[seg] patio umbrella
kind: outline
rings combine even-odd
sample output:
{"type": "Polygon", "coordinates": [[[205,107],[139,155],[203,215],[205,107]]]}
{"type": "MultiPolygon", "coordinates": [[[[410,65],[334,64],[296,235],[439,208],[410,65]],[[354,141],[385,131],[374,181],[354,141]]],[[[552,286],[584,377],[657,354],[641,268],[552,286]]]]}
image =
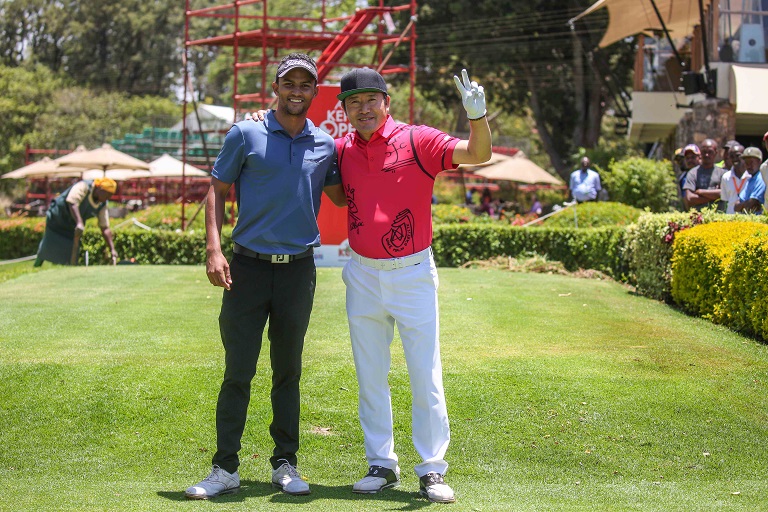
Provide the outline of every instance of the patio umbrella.
{"type": "Polygon", "coordinates": [[[121,181],[151,177],[150,171],[144,170],[122,169],[111,169],[104,171],[100,169],[90,169],[82,172],[82,179],[95,179],[105,177],[110,178],[116,181],[121,181]]]}
{"type": "Polygon", "coordinates": [[[60,167],[72,166],[89,169],[100,169],[103,173],[111,169],[134,170],[149,170],[149,164],[122,152],[118,151],[108,144],[104,144],[99,148],[88,151],[75,151],[56,160],[60,167]]]}
{"type": "Polygon", "coordinates": [[[185,176],[197,177],[210,177],[209,173],[187,163],[183,168],[183,162],[173,157],[166,153],[149,164],[150,177],[181,177],[183,169],[185,176]]]}
{"type": "Polygon", "coordinates": [[[60,166],[58,162],[48,157],[44,157],[43,159],[10,172],[2,175],[2,178],[13,179],[32,178],[55,177],[78,177],[86,168],[78,168],[70,166],[60,166]]]}
{"type": "Polygon", "coordinates": [[[563,185],[564,183],[560,178],[553,175],[537,165],[526,157],[523,152],[521,152],[475,172],[474,174],[491,180],[504,180],[518,183],[533,184],[542,184],[563,185]]]}

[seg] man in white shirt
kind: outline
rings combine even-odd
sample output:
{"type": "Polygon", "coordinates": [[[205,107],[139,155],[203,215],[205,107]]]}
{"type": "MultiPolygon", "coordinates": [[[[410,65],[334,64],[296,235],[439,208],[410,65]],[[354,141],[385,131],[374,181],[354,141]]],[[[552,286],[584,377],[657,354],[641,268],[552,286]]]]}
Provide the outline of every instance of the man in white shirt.
{"type": "Polygon", "coordinates": [[[739,201],[739,195],[746,185],[752,176],[747,172],[742,156],[744,149],[743,145],[737,143],[731,146],[729,152],[729,159],[732,163],[732,168],[724,173],[721,182],[721,197],[722,201],[726,202],[726,209],[725,213],[730,214],[736,213],[734,209],[735,204],[739,201]]]}
{"type": "Polygon", "coordinates": [[[581,167],[573,172],[570,177],[569,188],[572,198],[579,202],[594,201],[598,201],[598,195],[602,188],[600,178],[597,172],[590,168],[591,162],[588,157],[581,158],[581,167]]]}

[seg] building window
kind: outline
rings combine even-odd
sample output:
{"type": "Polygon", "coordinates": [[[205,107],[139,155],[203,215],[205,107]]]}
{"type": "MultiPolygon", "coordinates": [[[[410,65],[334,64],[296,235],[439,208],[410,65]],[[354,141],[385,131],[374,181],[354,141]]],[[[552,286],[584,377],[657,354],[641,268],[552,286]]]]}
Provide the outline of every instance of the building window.
{"type": "Polygon", "coordinates": [[[718,52],[719,60],[723,62],[754,63],[766,63],[766,43],[768,32],[768,0],[721,0],[718,24],[719,39],[718,44],[718,52]]]}

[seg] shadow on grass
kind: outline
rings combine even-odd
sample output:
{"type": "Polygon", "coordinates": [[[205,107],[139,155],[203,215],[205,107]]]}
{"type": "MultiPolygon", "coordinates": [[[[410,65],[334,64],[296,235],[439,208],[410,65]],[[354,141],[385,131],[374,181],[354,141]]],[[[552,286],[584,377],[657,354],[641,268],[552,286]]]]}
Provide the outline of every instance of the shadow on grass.
{"type": "MultiPolygon", "coordinates": [[[[242,502],[249,498],[261,498],[271,495],[270,501],[276,503],[286,503],[299,504],[322,500],[344,500],[352,502],[363,501],[374,501],[395,504],[403,504],[396,510],[417,510],[430,505],[429,501],[423,498],[416,492],[411,492],[395,489],[389,489],[374,495],[352,494],[350,485],[337,486],[311,485],[311,494],[303,496],[294,496],[283,493],[272,487],[270,483],[248,480],[241,480],[241,487],[238,493],[221,495],[212,500],[221,503],[242,502]]],[[[173,501],[186,501],[184,491],[158,491],[157,496],[173,501]]]]}

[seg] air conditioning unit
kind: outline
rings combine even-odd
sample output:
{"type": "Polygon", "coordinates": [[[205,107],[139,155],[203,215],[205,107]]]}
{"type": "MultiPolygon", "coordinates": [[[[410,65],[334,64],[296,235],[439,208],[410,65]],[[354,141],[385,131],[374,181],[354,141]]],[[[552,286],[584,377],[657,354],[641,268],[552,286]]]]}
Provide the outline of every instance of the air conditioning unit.
{"type": "Polygon", "coordinates": [[[740,31],[738,58],[738,62],[747,63],[766,63],[765,46],[765,36],[762,24],[742,24],[740,31]]]}

